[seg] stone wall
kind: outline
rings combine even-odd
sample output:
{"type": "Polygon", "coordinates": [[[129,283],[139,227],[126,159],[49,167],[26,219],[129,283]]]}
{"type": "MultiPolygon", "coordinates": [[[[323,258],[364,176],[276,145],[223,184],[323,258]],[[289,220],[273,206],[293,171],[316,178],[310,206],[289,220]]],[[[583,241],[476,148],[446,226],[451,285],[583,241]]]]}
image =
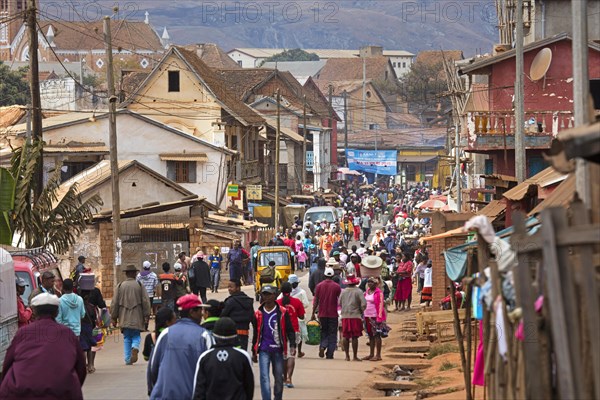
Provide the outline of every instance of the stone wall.
{"type": "Polygon", "coordinates": [[[114,274],[113,270],[114,266],[114,246],[112,224],[109,220],[108,222],[101,222],[99,225],[100,270],[101,286],[101,290],[104,298],[112,298],[113,294],[113,288],[114,274]]]}

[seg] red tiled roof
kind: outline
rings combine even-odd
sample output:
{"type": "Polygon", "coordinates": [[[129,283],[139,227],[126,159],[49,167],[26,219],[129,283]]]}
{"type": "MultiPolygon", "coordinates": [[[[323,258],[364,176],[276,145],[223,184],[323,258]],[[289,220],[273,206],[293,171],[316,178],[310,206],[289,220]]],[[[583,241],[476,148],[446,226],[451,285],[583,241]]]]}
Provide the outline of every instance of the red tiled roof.
{"type": "MultiPolygon", "coordinates": [[[[49,26],[51,25],[54,33],[55,50],[80,50],[105,49],[103,37],[103,20],[97,21],[81,22],[67,21],[40,21],[40,26],[43,33],[47,34],[49,26]]],[[[143,22],[122,20],[117,20],[112,22],[111,28],[112,40],[112,45],[114,49],[122,48],[128,50],[150,50],[159,52],[164,50],[163,46],[158,35],[150,25],[143,22]]]]}
{"type": "Polygon", "coordinates": [[[464,59],[462,50],[444,50],[442,55],[442,50],[426,50],[418,53],[415,60],[416,63],[423,63],[427,65],[434,65],[438,63],[443,63],[443,58],[445,57],[447,61],[455,61],[464,59]]]}
{"type": "Polygon", "coordinates": [[[195,51],[202,61],[210,67],[216,69],[241,69],[241,67],[218,46],[213,43],[203,43],[199,44],[189,45],[185,46],[185,48],[192,51],[195,51]]]}
{"type": "MultiPolygon", "coordinates": [[[[356,58],[338,58],[328,59],[324,67],[316,74],[316,78],[320,80],[332,81],[347,80],[363,80],[363,59],[366,64],[366,79],[385,80],[385,71],[388,71],[389,59],[384,56],[376,56],[378,57],[356,58]]],[[[396,77],[388,77],[388,79],[393,79],[396,77]]],[[[390,67],[389,70],[394,71],[390,67]]]]}

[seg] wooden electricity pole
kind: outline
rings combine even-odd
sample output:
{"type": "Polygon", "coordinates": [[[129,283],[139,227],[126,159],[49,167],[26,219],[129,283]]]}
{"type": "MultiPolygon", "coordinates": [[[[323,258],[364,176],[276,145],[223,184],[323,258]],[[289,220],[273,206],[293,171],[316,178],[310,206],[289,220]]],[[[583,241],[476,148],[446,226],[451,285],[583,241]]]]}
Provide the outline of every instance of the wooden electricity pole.
{"type": "MultiPolygon", "coordinates": [[[[28,0],[27,15],[27,24],[29,40],[29,59],[30,81],[31,111],[31,134],[32,144],[36,145],[43,140],[42,127],[42,112],[39,81],[37,20],[36,15],[37,12],[35,0],[28,0]]],[[[43,189],[43,149],[41,149],[39,158],[34,175],[34,201],[38,200],[43,189]]]]}
{"type": "Polygon", "coordinates": [[[306,104],[306,94],[303,97],[303,149],[302,154],[303,152],[302,171],[302,184],[305,185],[306,183],[306,174],[307,176],[306,167],[307,139],[307,127],[306,104]]]}
{"type": "Polygon", "coordinates": [[[343,92],[343,96],[344,118],[344,150],[345,166],[348,167],[347,155],[348,147],[348,128],[347,107],[347,93],[345,89],[343,92]]]}
{"type": "Polygon", "coordinates": [[[114,275],[114,284],[113,291],[115,290],[118,283],[119,266],[121,265],[121,258],[120,254],[121,246],[120,215],[119,171],[118,166],[117,138],[116,117],[116,103],[117,99],[115,95],[112,46],[112,41],[110,25],[110,17],[105,16],[103,20],[104,38],[107,55],[107,77],[109,104],[109,137],[111,178],[112,190],[112,218],[113,238],[115,246],[114,263],[113,271],[114,275]]]}
{"type": "Polygon", "coordinates": [[[277,101],[277,118],[275,144],[275,208],[274,223],[276,232],[280,231],[279,230],[279,176],[280,144],[280,126],[281,122],[280,117],[280,106],[281,102],[280,93],[280,89],[277,89],[277,95],[276,93],[277,101]]]}

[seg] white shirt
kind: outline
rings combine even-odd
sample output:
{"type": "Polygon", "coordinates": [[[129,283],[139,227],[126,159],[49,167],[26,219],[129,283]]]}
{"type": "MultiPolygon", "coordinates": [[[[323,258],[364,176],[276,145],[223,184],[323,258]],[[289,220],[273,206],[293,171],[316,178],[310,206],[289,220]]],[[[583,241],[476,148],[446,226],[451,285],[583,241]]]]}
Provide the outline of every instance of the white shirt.
{"type": "Polygon", "coordinates": [[[424,287],[432,287],[432,268],[426,268],[424,272],[424,287]]]}

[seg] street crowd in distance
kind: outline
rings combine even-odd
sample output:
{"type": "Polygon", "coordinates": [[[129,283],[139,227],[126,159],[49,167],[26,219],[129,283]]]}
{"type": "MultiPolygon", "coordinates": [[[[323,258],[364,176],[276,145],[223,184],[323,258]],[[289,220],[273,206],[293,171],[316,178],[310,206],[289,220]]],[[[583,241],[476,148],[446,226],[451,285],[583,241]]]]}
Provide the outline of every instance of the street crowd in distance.
{"type": "MultiPolygon", "coordinates": [[[[19,301],[19,329],[5,357],[0,398],[17,398],[41,396],[45,398],[83,398],[81,389],[87,374],[95,373],[94,356],[111,329],[118,329],[123,336],[123,361],[126,366],[137,363],[141,352],[147,362],[147,393],[151,399],[252,399],[254,395],[253,361],[259,365],[261,395],[263,399],[282,399],[284,389],[294,389],[293,375],[298,359],[304,358],[303,345],[318,345],[321,359],[334,359],[337,350],[348,362],[381,361],[381,343],[388,335],[387,314],[411,309],[414,303],[430,305],[433,266],[425,247],[419,245],[419,238],[430,233],[431,221],[427,211],[415,208],[416,204],[439,192],[420,184],[405,191],[396,186],[362,186],[349,184],[327,202],[317,195],[313,206],[333,206],[339,209],[339,217],[332,219],[297,216],[292,227],[278,232],[266,243],[251,242],[246,250],[238,240],[226,255],[217,247],[208,255],[197,249],[190,259],[184,252],[173,263],[165,262],[160,273],[152,272],[150,261],[142,262],[141,270],[133,264],[123,268],[124,280],[116,287],[109,311],[100,292],[88,278],[94,273],[81,256],[69,279],[64,280],[61,294],[54,289],[54,276],[42,276],[42,287],[31,294],[29,308],[19,301]],[[257,256],[264,248],[289,250],[289,272],[282,274],[275,260],[262,266],[257,256]],[[229,295],[224,302],[206,298],[220,289],[223,268],[229,273],[227,287],[229,295]],[[49,345],[45,336],[34,342],[27,338],[54,329],[63,339],[49,345]],[[54,371],[54,380],[28,379],[47,369],[54,371]],[[255,285],[256,300],[242,291],[243,285],[255,285]],[[360,350],[358,337],[368,336],[368,347],[360,350]],[[142,338],[142,332],[148,332],[151,316],[154,320],[154,329],[142,338]],[[413,285],[417,285],[418,299],[413,299],[413,285]],[[313,295],[312,305],[303,286],[313,295]]],[[[24,281],[16,279],[17,297],[23,293],[24,281]]]]}

